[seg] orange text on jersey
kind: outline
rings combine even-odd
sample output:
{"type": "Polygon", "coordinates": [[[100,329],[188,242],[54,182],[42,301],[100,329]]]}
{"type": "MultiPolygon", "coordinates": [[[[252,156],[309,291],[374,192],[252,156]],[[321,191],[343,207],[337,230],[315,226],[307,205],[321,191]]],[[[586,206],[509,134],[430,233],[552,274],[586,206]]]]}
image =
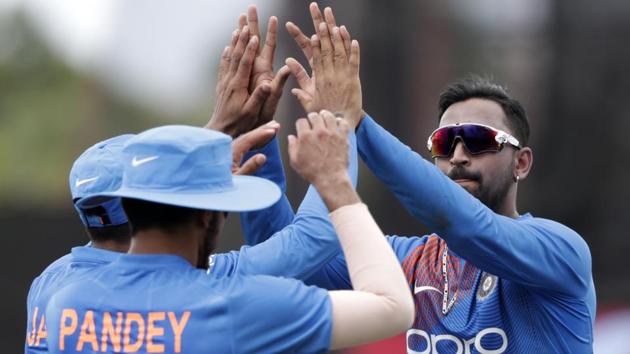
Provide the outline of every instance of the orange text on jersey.
{"type": "Polygon", "coordinates": [[[179,316],[174,312],[149,312],[145,314],[138,312],[120,312],[112,313],[108,312],[96,313],[100,320],[95,320],[95,312],[90,310],[86,311],[79,316],[78,312],[71,308],[65,308],[61,313],[58,349],[63,352],[66,348],[66,337],[77,337],[75,351],[80,352],[106,352],[112,348],[114,352],[132,353],[137,352],[145,345],[146,353],[162,353],[169,352],[180,353],[182,349],[182,336],[191,315],[190,311],[184,311],[179,316]],[[174,338],[171,348],[167,348],[160,337],[167,335],[167,329],[174,338]],[[138,329],[132,335],[132,328],[138,329]],[[153,341],[157,339],[157,344],[153,341]]]}

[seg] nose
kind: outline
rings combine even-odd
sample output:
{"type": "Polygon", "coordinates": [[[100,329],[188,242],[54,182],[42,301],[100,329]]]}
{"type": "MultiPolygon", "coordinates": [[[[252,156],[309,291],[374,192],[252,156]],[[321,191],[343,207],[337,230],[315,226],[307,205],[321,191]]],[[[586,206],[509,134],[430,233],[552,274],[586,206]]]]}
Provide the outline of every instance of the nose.
{"type": "Polygon", "coordinates": [[[449,160],[451,165],[456,166],[466,166],[470,164],[470,154],[461,139],[457,139],[455,142],[455,147],[453,148],[453,152],[449,160]]]}

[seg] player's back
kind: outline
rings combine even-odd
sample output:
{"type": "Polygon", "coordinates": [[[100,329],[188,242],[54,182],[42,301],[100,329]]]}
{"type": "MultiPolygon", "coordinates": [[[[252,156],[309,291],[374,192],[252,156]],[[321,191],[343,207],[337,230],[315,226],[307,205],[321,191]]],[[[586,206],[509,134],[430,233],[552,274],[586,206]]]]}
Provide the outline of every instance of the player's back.
{"type": "Polygon", "coordinates": [[[114,252],[93,248],[89,246],[74,247],[70,254],[61,257],[47,267],[32,283],[27,298],[27,324],[25,348],[25,353],[38,353],[47,352],[48,342],[47,322],[45,314],[48,301],[58,290],[70,282],[80,278],[92,269],[109,263],[120,255],[114,252]]]}
{"type": "Polygon", "coordinates": [[[115,262],[92,272],[89,278],[65,287],[50,300],[47,315],[51,320],[48,332],[51,352],[75,353],[98,352],[177,353],[208,353],[275,352],[324,352],[330,344],[331,324],[331,307],[327,292],[318,288],[306,286],[295,280],[262,276],[213,278],[184,259],[173,255],[124,255],[115,262]]]}

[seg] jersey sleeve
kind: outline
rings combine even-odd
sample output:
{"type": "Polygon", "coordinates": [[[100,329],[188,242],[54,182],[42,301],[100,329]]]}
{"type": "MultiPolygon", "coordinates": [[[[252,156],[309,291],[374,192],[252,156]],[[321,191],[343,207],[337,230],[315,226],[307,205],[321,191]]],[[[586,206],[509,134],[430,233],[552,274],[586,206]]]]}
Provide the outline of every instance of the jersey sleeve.
{"type": "Polygon", "coordinates": [[[479,268],[499,276],[533,288],[544,289],[570,295],[582,295],[588,290],[591,274],[591,259],[588,247],[582,238],[574,231],[556,222],[537,218],[512,219],[495,213],[446,176],[433,164],[418,155],[366,115],[357,131],[359,153],[369,168],[397,197],[414,216],[437,233],[453,251],[479,268]]]}
{"type": "Polygon", "coordinates": [[[229,309],[233,324],[232,346],[236,352],[249,353],[282,353],[289,352],[312,353],[326,352],[330,345],[332,329],[332,308],[328,292],[322,289],[305,285],[297,280],[260,276],[243,278],[242,286],[237,287],[231,292],[229,309]]]}
{"type": "MultiPolygon", "coordinates": [[[[292,222],[280,230],[275,232],[272,237],[255,246],[244,246],[238,251],[222,254],[213,255],[210,265],[209,273],[218,276],[229,276],[234,274],[245,275],[257,275],[262,274],[304,279],[308,277],[337,255],[341,250],[337,236],[328,216],[329,211],[314,187],[310,186],[292,222]]],[[[349,171],[352,182],[356,186],[358,172],[355,134],[351,132],[349,136],[350,162],[349,171]]],[[[271,224],[262,220],[264,214],[252,215],[247,221],[252,223],[249,229],[256,225],[263,229],[271,224]]],[[[260,234],[267,234],[275,230],[267,230],[260,234]]],[[[273,214],[264,218],[274,218],[273,214]]]]}
{"type": "Polygon", "coordinates": [[[267,158],[266,162],[254,175],[260,177],[265,178],[275,183],[281,190],[282,194],[280,200],[270,207],[257,211],[240,213],[240,221],[246,245],[255,245],[264,241],[272,235],[291,223],[294,217],[294,212],[290,203],[286,195],[286,178],[281,156],[278,139],[275,137],[261,149],[246,153],[243,160],[245,161],[258,153],[263,153],[267,158]]]}
{"type": "MultiPolygon", "coordinates": [[[[345,258],[341,251],[339,254],[324,266],[318,270],[305,280],[306,284],[312,285],[331,290],[346,290],[353,289],[349,275],[345,258]]],[[[393,250],[401,265],[402,265],[410,254],[426,243],[427,236],[421,237],[386,236],[386,240],[393,250]]]]}

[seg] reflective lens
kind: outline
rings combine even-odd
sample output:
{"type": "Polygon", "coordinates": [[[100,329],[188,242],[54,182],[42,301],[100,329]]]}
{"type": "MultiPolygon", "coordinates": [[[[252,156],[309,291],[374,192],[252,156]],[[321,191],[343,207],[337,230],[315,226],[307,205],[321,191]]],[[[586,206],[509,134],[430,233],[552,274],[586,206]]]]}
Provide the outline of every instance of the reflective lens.
{"type": "Polygon", "coordinates": [[[501,150],[503,143],[507,141],[507,137],[513,138],[509,134],[480,124],[460,124],[442,127],[433,132],[428,141],[428,147],[433,157],[446,157],[450,156],[455,145],[456,138],[460,138],[469,152],[472,154],[480,154],[486,152],[495,152],[501,150]],[[505,139],[498,139],[497,135],[505,136],[505,139]]]}

